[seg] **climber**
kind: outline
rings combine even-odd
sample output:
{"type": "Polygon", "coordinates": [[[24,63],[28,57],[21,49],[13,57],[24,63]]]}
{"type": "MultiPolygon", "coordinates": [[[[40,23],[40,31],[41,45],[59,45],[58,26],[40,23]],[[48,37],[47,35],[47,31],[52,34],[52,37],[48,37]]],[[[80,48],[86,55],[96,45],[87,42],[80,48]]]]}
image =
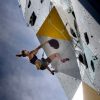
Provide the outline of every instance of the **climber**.
{"type": "Polygon", "coordinates": [[[38,70],[43,70],[48,69],[51,73],[53,76],[55,71],[56,73],[56,70],[51,70],[48,66],[55,58],[59,59],[62,63],[64,63],[70,59],[68,58],[66,58],[62,59],[59,53],[55,53],[50,55],[50,56],[45,59],[46,58],[37,59],[39,58],[35,55],[37,54],[39,49],[43,47],[43,46],[51,41],[52,40],[49,40],[43,43],[35,49],[31,51],[23,50],[22,50],[20,54],[16,54],[17,57],[28,57],[30,62],[31,63],[35,65],[38,70]]]}

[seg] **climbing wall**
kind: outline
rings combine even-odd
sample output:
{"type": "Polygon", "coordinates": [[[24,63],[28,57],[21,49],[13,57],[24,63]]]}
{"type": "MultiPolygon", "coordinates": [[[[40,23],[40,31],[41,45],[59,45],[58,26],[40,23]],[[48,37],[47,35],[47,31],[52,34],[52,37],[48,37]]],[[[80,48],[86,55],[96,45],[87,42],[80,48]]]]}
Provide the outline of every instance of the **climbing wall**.
{"type": "Polygon", "coordinates": [[[46,20],[45,20],[43,24],[39,30],[37,34],[38,37],[41,43],[42,42],[46,41],[46,39],[52,38],[57,39],[60,45],[59,48],[54,50],[53,48],[48,45],[45,48],[45,50],[48,55],[49,57],[49,55],[57,52],[61,54],[63,58],[69,57],[68,58],[71,60],[69,61],[64,64],[60,63],[61,62],[57,63],[57,61],[54,65],[53,63],[53,66],[57,66],[57,70],[58,70],[64,73],[72,76],[78,79],[80,79],[80,76],[78,67],[76,58],[73,46],[71,42],[72,39],[71,38],[67,31],[65,26],[63,24],[62,20],[60,18],[59,13],[58,15],[57,11],[55,7],[53,8],[52,9],[46,20]]]}
{"type": "Polygon", "coordinates": [[[58,73],[56,74],[61,83],[64,90],[68,98],[68,100],[72,100],[72,99],[76,92],[78,87],[79,87],[80,83],[80,80],[77,80],[77,79],[63,73],[58,73]]]}
{"type": "Polygon", "coordinates": [[[81,77],[80,78],[80,74],[76,58],[75,53],[74,47],[72,43],[72,39],[68,32],[66,27],[63,23],[64,19],[62,22],[61,18],[58,13],[58,11],[54,6],[46,19],[37,33],[37,36],[40,42],[41,43],[48,40],[53,39],[57,40],[59,44],[59,48],[55,49],[56,48],[52,48],[48,43],[44,48],[44,49],[47,55],[48,56],[52,54],[57,52],[58,54],[59,52],[62,57],[63,58],[67,57],[71,60],[65,63],[61,63],[60,61],[53,61],[52,64],[53,68],[57,70],[58,72],[57,76],[61,83],[69,99],[70,100],[71,100],[79,85],[81,77]],[[72,85],[68,83],[72,82],[73,84],[73,88],[72,85]],[[63,73],[64,74],[59,74],[59,72],[63,73]]]}
{"type": "MultiPolygon", "coordinates": [[[[70,61],[63,64],[61,62],[57,62],[57,61],[52,62],[53,67],[56,68],[57,68],[58,72],[57,74],[56,74],[61,83],[63,88],[64,88],[66,94],[69,99],[70,100],[74,95],[79,85],[81,77],[80,78],[80,73],[78,68],[78,64],[77,63],[75,54],[73,44],[72,44],[73,42],[71,38],[72,35],[76,36],[73,24],[71,24],[73,28],[73,29],[69,27],[68,20],[65,18],[67,17],[65,12],[61,6],[62,5],[59,5],[60,7],[57,6],[56,3],[51,0],[37,0],[39,1],[31,0],[27,0],[26,3],[25,11],[24,16],[27,26],[33,29],[35,33],[39,34],[37,35],[40,42],[41,43],[45,41],[45,40],[52,39],[52,38],[57,40],[59,44],[59,48],[57,49],[52,48],[49,44],[44,47],[45,53],[46,51],[47,56],[51,54],[56,52],[60,53],[62,57],[66,57],[66,56],[70,58],[71,59],[70,61]],[[42,33],[38,30],[41,29],[47,17],[51,10],[55,5],[56,7],[56,11],[58,14],[60,21],[60,23],[58,19],[58,26],[54,27],[56,26],[52,24],[55,23],[56,19],[53,22],[49,21],[48,20],[50,26],[48,27],[47,25],[42,31],[43,33],[42,33]],[[49,35],[44,34],[49,31],[49,35]],[[54,32],[55,30],[56,36],[55,38],[54,32]],[[71,84],[68,83],[73,83],[73,87],[71,84]],[[62,74],[59,73],[60,71],[62,74]],[[71,30],[72,34],[70,32],[71,30]],[[67,25],[67,30],[66,28],[67,25]],[[60,27],[61,25],[61,29],[60,27]],[[43,32],[45,31],[45,33],[43,32]],[[66,82],[67,81],[69,82],[66,82]]],[[[70,9],[68,9],[68,6],[70,6],[70,2],[68,1],[67,0],[68,5],[64,4],[66,9],[67,6],[68,12],[70,12],[70,9]]],[[[69,18],[71,17],[74,21],[74,18],[71,12],[71,16],[69,16],[69,18]]],[[[71,22],[69,23],[74,23],[74,22],[70,20],[71,22]]],[[[57,23],[55,24],[57,25],[57,23]]]]}
{"type": "Polygon", "coordinates": [[[99,18],[95,17],[99,15],[98,12],[97,8],[98,7],[92,6],[96,4],[90,3],[91,0],[42,0],[37,0],[39,1],[31,0],[27,0],[25,9],[25,13],[24,13],[27,26],[32,28],[37,34],[37,36],[40,42],[41,43],[47,40],[53,39],[57,40],[59,44],[59,48],[57,49],[52,48],[49,44],[44,47],[44,49],[47,55],[48,56],[53,53],[57,52],[61,54],[62,57],[68,57],[72,60],[63,64],[59,62],[55,61],[56,62],[52,62],[53,67],[57,69],[57,71],[63,73],[65,77],[69,77],[69,81],[74,83],[73,87],[72,87],[68,85],[70,83],[66,82],[64,77],[63,79],[63,75],[59,74],[57,75],[61,82],[61,83],[65,90],[67,95],[69,96],[69,100],[74,96],[69,94],[75,94],[71,92],[73,91],[71,90],[76,90],[78,85],[77,81],[73,79],[80,79],[82,78],[82,81],[89,85],[89,86],[93,88],[98,92],[99,92],[100,88],[100,70],[99,72],[100,66],[100,36],[99,32],[100,32],[99,18]],[[52,13],[48,18],[48,16],[52,10],[52,8],[55,9],[55,14],[57,11],[59,18],[55,15],[53,18],[56,16],[56,17],[57,18],[52,20],[52,13]],[[66,88],[70,87],[71,88],[67,90],[66,88]],[[81,74],[81,78],[80,78],[80,74],[81,74]],[[77,86],[74,85],[77,84],[77,86]]]}
{"type": "Polygon", "coordinates": [[[32,27],[35,32],[37,32],[41,26],[43,22],[49,13],[50,10],[52,5],[50,1],[51,0],[36,0],[38,1],[34,0],[27,0],[25,11],[25,18],[27,25],[27,26],[32,27]]]}
{"type": "MultiPolygon", "coordinates": [[[[87,65],[88,65],[87,67],[81,66],[82,74],[81,74],[83,81],[92,87],[98,92],[99,92],[100,88],[100,70],[99,72],[100,68],[100,33],[99,35],[100,30],[100,26],[98,20],[100,20],[100,18],[96,19],[99,15],[97,11],[93,5],[89,2],[90,0],[89,1],[85,0],[81,1],[83,0],[76,1],[78,0],[71,0],[72,2],[73,8],[75,12],[77,23],[79,28],[80,36],[82,43],[84,51],[84,53],[86,57],[87,65]],[[90,10],[91,8],[91,12],[90,10]]],[[[94,3],[95,5],[95,2],[94,3]]]]}
{"type": "Polygon", "coordinates": [[[63,3],[69,4],[63,1],[59,3],[55,1],[54,2],[57,7],[59,13],[62,19],[64,24],[68,30],[69,33],[72,38],[73,36],[73,42],[76,55],[78,64],[80,71],[82,79],[82,81],[83,81],[93,88],[99,93],[100,91],[100,84],[99,80],[100,80],[99,76],[100,72],[99,70],[100,62],[100,57],[99,53],[100,45],[100,39],[99,41],[100,36],[99,31],[100,33],[100,27],[99,22],[100,18],[98,18],[99,14],[96,14],[99,12],[95,12],[98,10],[93,8],[95,8],[95,7],[90,5],[86,0],[82,0],[76,1],[78,0],[72,0],[72,5],[66,7],[66,9],[65,10],[64,6],[60,6],[65,4],[63,3]],[[93,10],[91,11],[95,14],[93,15],[87,11],[91,10],[93,10]],[[83,6],[85,5],[90,9],[88,10],[83,6]],[[80,4],[83,3],[84,5],[80,4]],[[96,15],[96,19],[95,17],[96,15]]]}

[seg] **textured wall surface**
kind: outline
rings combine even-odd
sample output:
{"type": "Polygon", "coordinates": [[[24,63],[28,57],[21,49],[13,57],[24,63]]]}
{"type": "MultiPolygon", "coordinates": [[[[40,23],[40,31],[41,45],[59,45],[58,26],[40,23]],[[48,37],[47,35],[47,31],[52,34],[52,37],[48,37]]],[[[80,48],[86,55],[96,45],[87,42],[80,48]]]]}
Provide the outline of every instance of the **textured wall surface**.
{"type": "MultiPolygon", "coordinates": [[[[88,65],[88,68],[84,68],[80,69],[83,70],[84,74],[82,77],[82,78],[85,82],[91,86],[99,92],[100,86],[100,79],[99,74],[100,65],[99,61],[100,63],[100,42],[99,44],[100,40],[100,26],[98,22],[95,18],[94,16],[93,16],[94,15],[98,17],[98,15],[95,9],[96,8],[92,6],[88,1],[84,0],[83,1],[81,0],[77,1],[79,0],[70,0],[72,1],[73,9],[74,9],[77,21],[77,22],[79,29],[82,42],[84,51],[85,53],[88,65]],[[87,33],[87,36],[84,35],[87,33]],[[91,13],[92,11],[93,15],[92,15],[91,13]],[[91,9],[91,12],[88,11],[90,11],[90,10],[91,9]]],[[[98,20],[100,19],[99,17],[98,20]]]]}
{"type": "MultiPolygon", "coordinates": [[[[24,19],[22,13],[21,9],[19,8],[18,1],[16,0],[0,0],[0,100],[66,100],[67,98],[57,78],[49,73],[48,71],[41,71],[36,70],[35,66],[30,63],[27,58],[16,58],[16,54],[18,53],[23,49],[32,50],[38,46],[40,44],[37,38],[35,33],[31,28],[27,27],[24,19]]],[[[38,52],[41,52],[37,55],[40,59],[42,54],[43,49],[42,52],[41,50],[38,52]]]]}

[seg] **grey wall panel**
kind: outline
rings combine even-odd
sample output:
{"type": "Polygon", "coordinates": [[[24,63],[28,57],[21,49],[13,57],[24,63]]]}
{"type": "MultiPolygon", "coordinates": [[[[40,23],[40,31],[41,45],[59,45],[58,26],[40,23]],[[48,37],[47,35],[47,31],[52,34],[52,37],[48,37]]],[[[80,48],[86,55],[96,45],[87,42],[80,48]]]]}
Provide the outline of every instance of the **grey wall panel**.
{"type": "MultiPolygon", "coordinates": [[[[85,54],[87,59],[89,69],[88,67],[88,69],[84,69],[83,67],[83,71],[87,73],[87,75],[85,74],[82,76],[81,74],[83,80],[92,87],[96,90],[98,90],[100,88],[99,83],[100,85],[99,79],[100,81],[99,76],[100,76],[99,69],[100,52],[99,49],[100,51],[100,42],[99,44],[100,38],[100,33],[99,35],[100,30],[100,26],[96,21],[80,2],[77,0],[71,0],[72,2],[73,8],[75,12],[76,17],[79,29],[82,42],[84,51],[85,54]],[[87,32],[87,35],[85,38],[84,33],[85,33],[87,32]],[[86,38],[87,36],[88,38],[88,39],[86,43],[86,38]]],[[[84,0],[83,2],[85,3],[84,0]]]]}
{"type": "MultiPolygon", "coordinates": [[[[53,61],[52,64],[53,67],[57,68],[57,70],[68,75],[72,75],[71,76],[76,78],[77,79],[81,79],[79,69],[78,67],[76,58],[74,49],[71,43],[71,42],[66,41],[57,39],[60,45],[59,49],[53,49],[52,46],[51,48],[49,44],[45,46],[44,45],[44,49],[47,55],[48,56],[52,54],[58,52],[56,53],[61,53],[59,54],[63,57],[61,58],[66,58],[66,57],[70,59],[69,61],[65,63],[61,63],[60,61],[53,61]]],[[[38,38],[41,43],[49,39],[53,39],[48,37],[42,36],[40,38],[40,35],[38,38]]]]}
{"type": "Polygon", "coordinates": [[[72,100],[72,99],[76,92],[81,82],[81,81],[74,78],[68,75],[61,73],[57,73],[56,76],[57,76],[59,80],[62,85],[63,89],[64,89],[66,94],[68,98],[68,100],[72,100]]]}

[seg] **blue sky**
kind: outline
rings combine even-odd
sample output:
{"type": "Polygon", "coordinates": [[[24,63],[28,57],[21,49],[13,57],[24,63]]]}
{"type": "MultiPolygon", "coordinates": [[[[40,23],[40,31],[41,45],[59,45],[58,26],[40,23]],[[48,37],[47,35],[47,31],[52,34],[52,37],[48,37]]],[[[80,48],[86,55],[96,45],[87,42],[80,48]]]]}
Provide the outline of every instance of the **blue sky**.
{"type": "MultiPolygon", "coordinates": [[[[23,18],[21,10],[18,6],[18,4],[17,0],[0,0],[0,100],[67,100],[67,97],[66,97],[64,92],[56,76],[52,76],[48,71],[37,71],[33,65],[29,63],[29,61],[25,58],[16,58],[15,56],[20,50],[25,49],[31,50],[35,48],[35,47],[39,45],[39,42],[36,37],[34,31],[30,28],[26,26],[25,21],[23,18]]],[[[40,57],[41,57],[42,50],[39,51],[41,52],[37,55],[40,57]]]]}

